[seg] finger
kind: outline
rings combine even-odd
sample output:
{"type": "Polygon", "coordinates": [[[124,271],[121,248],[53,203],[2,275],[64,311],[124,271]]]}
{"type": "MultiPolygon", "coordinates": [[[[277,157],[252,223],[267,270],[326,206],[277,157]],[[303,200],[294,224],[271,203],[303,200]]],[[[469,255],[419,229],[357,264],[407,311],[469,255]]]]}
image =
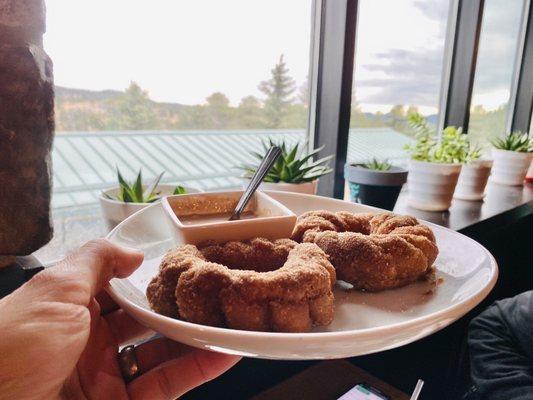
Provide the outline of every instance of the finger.
{"type": "Polygon", "coordinates": [[[161,400],[169,400],[181,396],[188,391],[206,382],[211,380],[225,372],[239,361],[241,357],[195,349],[194,350],[178,358],[173,359],[161,364],[132,381],[127,387],[130,398],[134,400],[148,399],[161,400]]]}
{"type": "Polygon", "coordinates": [[[189,346],[176,342],[166,338],[156,338],[158,339],[151,340],[135,347],[135,352],[137,359],[140,373],[144,373],[153,368],[167,361],[184,355],[194,350],[194,349],[189,346]]]}
{"type": "Polygon", "coordinates": [[[143,259],[143,253],[117,246],[104,239],[98,239],[87,243],[77,251],[58,264],[38,274],[27,283],[30,290],[37,290],[43,300],[68,302],[86,306],[95,295],[101,291],[111,278],[115,277],[122,278],[128,276],[139,266],[143,259]]]}
{"type": "Polygon", "coordinates": [[[108,325],[116,340],[118,345],[121,345],[134,342],[143,338],[147,338],[154,335],[153,331],[136,321],[122,310],[117,310],[117,311],[104,315],[103,317],[108,323],[108,325]]]}
{"type": "Polygon", "coordinates": [[[104,315],[115,311],[121,308],[120,307],[113,299],[112,299],[108,293],[104,290],[99,293],[95,297],[100,306],[101,310],[101,314],[104,315]]]}
{"type": "Polygon", "coordinates": [[[77,368],[77,374],[79,378],[79,383],[87,399],[107,399],[111,397],[119,399],[127,398],[122,376],[116,361],[117,357],[117,349],[115,343],[109,338],[109,332],[106,328],[106,322],[101,316],[100,306],[93,298],[88,306],[91,316],[91,332],[82,354],[78,361],[77,368]]]}

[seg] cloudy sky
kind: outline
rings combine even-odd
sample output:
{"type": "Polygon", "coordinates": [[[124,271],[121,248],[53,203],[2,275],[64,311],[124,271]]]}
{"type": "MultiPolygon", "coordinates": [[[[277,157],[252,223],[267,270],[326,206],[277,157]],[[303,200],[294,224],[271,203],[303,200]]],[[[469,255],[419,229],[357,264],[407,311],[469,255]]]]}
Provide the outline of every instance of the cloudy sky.
{"type": "MultiPolygon", "coordinates": [[[[311,20],[311,0],[47,0],[48,18],[45,46],[54,61],[56,85],[96,90],[109,89],[123,90],[132,79],[149,91],[152,99],[187,104],[198,104],[215,91],[224,92],[234,105],[247,95],[261,95],[257,88],[260,81],[268,78],[270,70],[280,55],[284,54],[291,74],[301,86],[308,75],[311,20]]],[[[449,0],[361,0],[356,52],[355,97],[365,111],[386,111],[394,104],[416,104],[425,113],[435,112],[438,101],[449,0]]],[[[493,109],[507,100],[522,0],[486,0],[486,11],[479,57],[479,73],[475,83],[474,102],[493,109]]]]}
{"type": "Polygon", "coordinates": [[[483,19],[475,79],[474,84],[472,104],[483,104],[486,109],[496,108],[508,101],[518,41],[523,4],[523,0],[485,0],[484,19],[483,19]]]}

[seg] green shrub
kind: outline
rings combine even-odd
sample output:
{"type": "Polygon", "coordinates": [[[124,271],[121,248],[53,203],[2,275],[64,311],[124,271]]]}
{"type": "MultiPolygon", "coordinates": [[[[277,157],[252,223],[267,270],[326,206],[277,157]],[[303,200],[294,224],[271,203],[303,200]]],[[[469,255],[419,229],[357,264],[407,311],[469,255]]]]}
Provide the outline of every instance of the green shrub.
{"type": "Polygon", "coordinates": [[[404,147],[409,153],[413,160],[441,163],[467,163],[478,159],[481,155],[480,149],[471,145],[468,136],[462,132],[462,128],[458,128],[451,126],[445,128],[442,132],[440,140],[435,133],[429,126],[424,118],[419,114],[410,114],[408,118],[410,124],[416,132],[416,142],[413,144],[409,144],[404,147]]]}

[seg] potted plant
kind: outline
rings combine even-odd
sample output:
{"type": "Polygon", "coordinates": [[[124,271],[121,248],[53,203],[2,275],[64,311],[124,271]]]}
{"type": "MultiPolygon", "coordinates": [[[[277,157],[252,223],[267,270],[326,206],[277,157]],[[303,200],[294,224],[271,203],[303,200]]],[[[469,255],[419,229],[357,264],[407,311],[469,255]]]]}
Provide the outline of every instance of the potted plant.
{"type": "Polygon", "coordinates": [[[523,134],[519,132],[514,132],[504,138],[499,138],[492,142],[493,146],[492,153],[494,162],[490,180],[495,183],[507,185],[522,185],[533,156],[533,138],[529,138],[527,134],[523,134]]]}
{"type": "Polygon", "coordinates": [[[485,190],[487,182],[491,173],[492,164],[493,164],[492,160],[480,159],[480,152],[476,153],[462,167],[454,194],[455,199],[475,201],[482,200],[485,196],[485,190]]]}
{"type": "Polygon", "coordinates": [[[380,161],[375,158],[371,161],[363,164],[345,164],[344,178],[349,182],[350,193],[352,201],[385,209],[392,211],[402,187],[407,179],[408,172],[406,169],[393,165],[387,161],[380,161]]]}
{"type": "Polygon", "coordinates": [[[249,179],[255,172],[258,165],[261,161],[270,147],[275,146],[279,146],[282,152],[265,178],[260,186],[261,190],[271,190],[311,194],[316,194],[318,179],[333,171],[327,163],[334,157],[331,155],[313,162],[312,157],[323,149],[323,147],[317,148],[310,152],[306,152],[297,144],[288,148],[285,142],[276,143],[270,139],[262,142],[263,149],[263,153],[251,152],[258,160],[258,164],[249,164],[239,167],[245,171],[243,177],[249,179]]]}
{"type": "Polygon", "coordinates": [[[142,171],[140,170],[134,182],[130,183],[125,180],[117,167],[117,177],[119,186],[102,191],[99,198],[102,212],[104,219],[109,230],[113,229],[117,225],[129,216],[142,209],[166,195],[178,194],[195,193],[200,192],[198,189],[188,188],[181,186],[159,184],[164,172],[157,177],[152,184],[148,186],[142,183],[142,171]]]}
{"type": "Polygon", "coordinates": [[[462,129],[451,126],[443,129],[440,139],[436,137],[421,114],[412,114],[408,117],[410,123],[416,131],[416,142],[405,147],[411,157],[409,164],[408,187],[408,201],[411,207],[427,211],[445,211],[450,207],[454,192],[463,163],[474,157],[478,149],[472,149],[467,137],[462,133],[462,129]]]}

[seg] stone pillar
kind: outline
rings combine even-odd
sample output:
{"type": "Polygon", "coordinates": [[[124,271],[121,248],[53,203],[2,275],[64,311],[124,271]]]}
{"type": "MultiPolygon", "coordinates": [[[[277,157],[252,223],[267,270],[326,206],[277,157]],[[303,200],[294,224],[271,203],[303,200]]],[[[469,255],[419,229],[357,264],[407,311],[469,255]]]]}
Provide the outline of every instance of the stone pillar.
{"type": "Polygon", "coordinates": [[[52,238],[52,226],[50,218],[51,167],[50,152],[53,138],[54,124],[54,91],[51,61],[44,51],[42,45],[42,36],[45,31],[45,11],[44,0],[0,0],[0,255],[27,255],[41,247],[52,238]]]}

